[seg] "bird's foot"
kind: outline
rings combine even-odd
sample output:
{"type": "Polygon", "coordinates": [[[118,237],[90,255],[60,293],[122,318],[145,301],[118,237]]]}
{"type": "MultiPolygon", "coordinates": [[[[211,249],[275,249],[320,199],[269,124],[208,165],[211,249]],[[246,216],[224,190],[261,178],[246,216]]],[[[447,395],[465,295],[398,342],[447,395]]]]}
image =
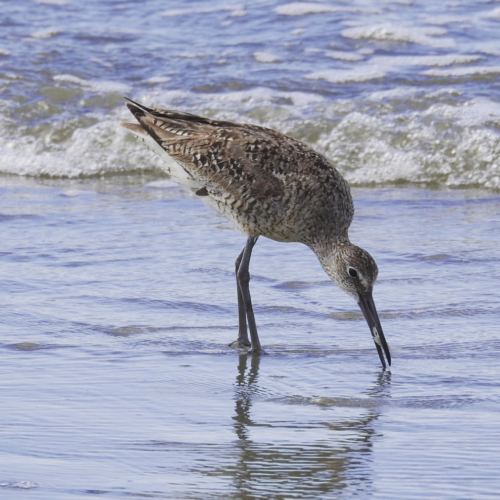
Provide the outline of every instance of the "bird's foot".
{"type": "Polygon", "coordinates": [[[228,345],[230,347],[243,350],[247,352],[245,353],[256,355],[266,355],[267,353],[261,346],[253,348],[252,347],[251,343],[249,341],[237,339],[237,340],[228,345]]]}
{"type": "Polygon", "coordinates": [[[230,346],[229,347],[247,350],[248,351],[251,347],[251,343],[248,341],[238,339],[228,345],[230,346]]]}

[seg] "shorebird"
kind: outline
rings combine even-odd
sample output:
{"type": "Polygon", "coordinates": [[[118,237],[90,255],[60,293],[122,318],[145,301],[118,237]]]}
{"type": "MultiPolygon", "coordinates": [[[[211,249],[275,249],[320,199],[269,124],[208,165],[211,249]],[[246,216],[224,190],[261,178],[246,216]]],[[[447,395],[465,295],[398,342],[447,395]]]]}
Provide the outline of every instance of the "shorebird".
{"type": "Polygon", "coordinates": [[[165,160],[165,169],[171,179],[189,189],[230,220],[247,236],[247,243],[235,262],[239,321],[238,339],[231,346],[248,349],[255,354],[263,353],[256,326],[249,286],[250,279],[249,266],[252,250],[260,236],[283,242],[299,242],[309,246],[316,255],[328,276],[343,290],[357,302],[367,322],[383,367],[391,363],[390,350],[384,335],[372,295],[373,286],[378,274],[377,264],[369,253],[349,241],[348,230],[353,218],[354,207],[348,183],[327,159],[302,142],[270,129],[253,125],[213,120],[192,114],[170,110],[152,109],[128,99],[127,106],[139,124],[121,123],[124,127],[144,141],[147,146],[165,160]]]}

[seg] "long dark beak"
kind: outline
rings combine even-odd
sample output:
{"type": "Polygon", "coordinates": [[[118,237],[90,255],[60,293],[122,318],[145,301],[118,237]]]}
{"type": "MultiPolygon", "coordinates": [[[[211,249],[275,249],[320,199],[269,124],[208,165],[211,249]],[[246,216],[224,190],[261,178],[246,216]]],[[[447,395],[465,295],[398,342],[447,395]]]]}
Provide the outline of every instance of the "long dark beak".
{"type": "Polygon", "coordinates": [[[384,357],[384,352],[390,367],[391,363],[391,353],[383,332],[373,298],[371,292],[364,295],[359,294],[359,301],[358,303],[363,314],[367,322],[373,337],[377,351],[384,369],[386,368],[386,363],[384,357]]]}

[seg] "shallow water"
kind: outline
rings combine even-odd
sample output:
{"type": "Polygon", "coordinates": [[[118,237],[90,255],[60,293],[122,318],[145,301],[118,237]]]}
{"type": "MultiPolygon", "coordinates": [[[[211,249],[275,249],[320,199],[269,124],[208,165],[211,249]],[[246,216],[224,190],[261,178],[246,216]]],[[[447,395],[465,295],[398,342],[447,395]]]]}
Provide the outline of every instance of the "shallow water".
{"type": "Polygon", "coordinates": [[[500,280],[500,85],[500,2],[488,0],[442,2],[414,1],[288,2],[284,1],[226,2],[22,0],[0,3],[0,257],[0,498],[109,498],[242,499],[337,498],[481,500],[499,498],[500,356],[498,284],[500,280]],[[269,355],[256,359],[228,347],[238,333],[234,264],[246,237],[164,176],[159,161],[117,124],[131,118],[123,103],[123,94],[152,105],[270,126],[307,142],[328,157],[352,185],[357,210],[350,238],[373,253],[380,270],[374,296],[393,355],[393,368],[383,372],[368,329],[356,304],[329,281],[311,251],[300,245],[258,240],[251,263],[253,297],[261,339],[269,355]]]}
{"type": "Polygon", "coordinates": [[[358,209],[351,239],[366,243],[379,263],[381,277],[374,293],[394,358],[392,370],[383,373],[367,327],[355,303],[328,281],[312,253],[305,246],[258,241],[251,267],[256,314],[267,355],[258,360],[226,347],[237,335],[237,317],[233,262],[244,243],[244,236],[231,229],[231,225],[178,188],[143,177],[74,181],[43,181],[4,176],[0,208],[3,239],[1,278],[2,329],[0,387],[2,396],[1,495],[12,499],[12,488],[32,485],[36,498],[86,498],[97,492],[108,498],[143,496],[154,498],[449,498],[496,498],[498,490],[500,383],[499,309],[495,285],[500,278],[497,223],[500,201],[488,192],[432,191],[409,189],[354,189],[358,209]]]}

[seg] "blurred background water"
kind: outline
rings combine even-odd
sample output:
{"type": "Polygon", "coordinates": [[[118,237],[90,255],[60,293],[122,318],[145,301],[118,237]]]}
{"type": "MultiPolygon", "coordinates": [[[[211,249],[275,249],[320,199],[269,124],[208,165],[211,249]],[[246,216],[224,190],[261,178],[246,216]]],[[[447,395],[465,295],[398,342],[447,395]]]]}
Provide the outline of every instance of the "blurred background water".
{"type": "Polygon", "coordinates": [[[224,2],[21,0],[0,2],[0,285],[0,397],[0,498],[10,499],[21,493],[36,499],[83,498],[238,498],[487,499],[498,497],[500,456],[500,354],[498,293],[500,252],[500,1],[434,1],[224,2]],[[394,358],[392,369],[383,373],[367,327],[355,303],[330,283],[313,254],[304,246],[259,240],[252,261],[252,288],[261,339],[269,355],[256,360],[227,347],[238,331],[233,262],[246,241],[230,224],[167,179],[157,158],[118,125],[131,117],[122,102],[125,95],[145,104],[267,126],[301,139],[328,157],[352,185],[357,210],[350,237],[373,254],[381,269],[374,295],[394,358]]]}

